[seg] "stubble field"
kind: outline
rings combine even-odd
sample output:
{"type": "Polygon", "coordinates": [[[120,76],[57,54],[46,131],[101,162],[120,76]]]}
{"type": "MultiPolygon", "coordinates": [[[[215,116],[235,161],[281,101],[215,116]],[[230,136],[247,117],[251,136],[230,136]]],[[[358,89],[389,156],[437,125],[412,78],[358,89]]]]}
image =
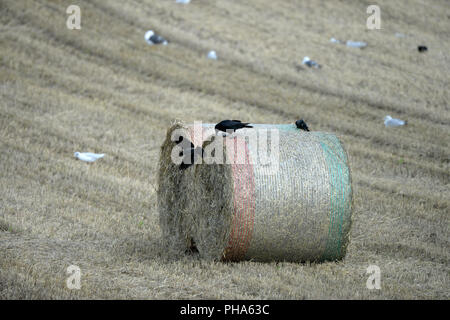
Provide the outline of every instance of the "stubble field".
{"type": "Polygon", "coordinates": [[[450,6],[447,1],[377,1],[381,9],[382,30],[367,30],[366,25],[368,1],[219,1],[193,0],[188,6],[169,1],[76,1],[81,9],[81,30],[68,30],[66,25],[68,1],[1,0],[0,11],[0,299],[450,299],[449,207],[450,203],[450,93],[450,6]],[[354,207],[350,246],[344,261],[320,263],[261,263],[250,261],[238,263],[204,262],[194,256],[172,257],[161,247],[156,200],[158,150],[173,119],[213,123],[228,118],[257,123],[289,123],[303,117],[312,130],[334,132],[347,147],[352,171],[354,207]],[[72,264],[81,267],[81,290],[68,290],[66,268],[72,264]],[[367,290],[367,266],[378,265],[381,271],[381,290],[367,290]],[[148,46],[143,35],[150,28],[169,39],[169,46],[148,46]],[[74,151],[104,152],[106,156],[92,165],[74,159],[74,151]],[[367,41],[369,46],[362,50],[331,43],[330,38],[367,41]],[[387,115],[408,120],[406,127],[385,129],[382,118],[387,115]],[[300,63],[306,55],[323,65],[322,69],[310,69],[300,63]],[[217,51],[218,61],[205,59],[209,50],[217,51]],[[428,53],[418,53],[417,45],[427,45],[428,53]],[[396,31],[404,34],[403,39],[395,36],[396,31]]]}

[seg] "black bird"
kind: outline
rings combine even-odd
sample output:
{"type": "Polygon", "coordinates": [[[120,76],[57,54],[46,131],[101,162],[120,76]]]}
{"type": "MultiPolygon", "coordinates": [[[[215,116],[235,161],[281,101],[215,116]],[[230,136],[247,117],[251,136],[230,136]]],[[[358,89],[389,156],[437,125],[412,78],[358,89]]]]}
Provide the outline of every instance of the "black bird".
{"type": "Polygon", "coordinates": [[[425,52],[429,49],[425,46],[418,46],[418,51],[421,52],[425,52]]]}
{"type": "Polygon", "coordinates": [[[179,154],[180,157],[183,157],[182,162],[179,167],[182,170],[184,170],[193,165],[200,155],[202,158],[204,153],[203,149],[201,147],[197,147],[197,149],[195,146],[190,140],[186,138],[186,140],[181,134],[174,142],[182,148],[182,149],[179,154]]]}
{"type": "MultiPolygon", "coordinates": [[[[200,147],[196,147],[195,149],[192,145],[192,147],[188,149],[183,149],[182,153],[183,157],[182,163],[181,163],[179,167],[182,171],[186,169],[195,163],[199,157],[203,158],[204,150],[200,147]]],[[[181,152],[180,155],[181,157],[181,152]]]]}
{"type": "Polygon", "coordinates": [[[224,120],[216,124],[215,128],[216,132],[219,131],[227,132],[227,130],[228,130],[234,133],[237,130],[243,128],[254,128],[248,124],[250,123],[243,123],[239,120],[224,120]]]}
{"type": "Polygon", "coordinates": [[[306,131],[310,131],[306,123],[303,119],[299,119],[301,120],[297,120],[295,123],[298,129],[300,129],[306,131]]]}

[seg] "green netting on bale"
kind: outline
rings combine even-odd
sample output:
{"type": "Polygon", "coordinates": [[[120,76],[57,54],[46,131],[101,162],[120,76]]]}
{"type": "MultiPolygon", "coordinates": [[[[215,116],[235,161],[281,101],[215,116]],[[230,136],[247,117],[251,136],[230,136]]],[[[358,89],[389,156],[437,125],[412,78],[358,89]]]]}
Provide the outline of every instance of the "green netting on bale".
{"type": "Polygon", "coordinates": [[[333,260],[340,259],[345,256],[345,252],[349,238],[348,231],[350,228],[351,220],[352,193],[350,171],[347,163],[348,161],[346,153],[337,137],[332,135],[326,135],[319,132],[314,133],[319,139],[325,156],[329,174],[331,187],[330,208],[330,222],[326,249],[322,256],[322,260],[333,260]]]}

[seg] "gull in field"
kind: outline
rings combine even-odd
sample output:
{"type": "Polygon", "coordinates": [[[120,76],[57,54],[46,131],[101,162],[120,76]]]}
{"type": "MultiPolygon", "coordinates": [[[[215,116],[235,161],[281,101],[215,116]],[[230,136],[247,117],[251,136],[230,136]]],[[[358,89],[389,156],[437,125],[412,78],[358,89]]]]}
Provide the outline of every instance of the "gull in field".
{"type": "Polygon", "coordinates": [[[217,60],[217,55],[215,51],[213,49],[211,52],[210,50],[207,56],[208,60],[209,59],[217,60]]]}
{"type": "MultiPolygon", "coordinates": [[[[349,40],[345,42],[345,45],[349,47],[357,48],[361,48],[361,49],[366,47],[367,45],[367,43],[362,41],[355,41],[349,40]]],[[[332,38],[331,37],[330,42],[339,44],[343,44],[344,42],[334,38],[332,38]]]]}
{"type": "Polygon", "coordinates": [[[168,43],[163,37],[156,34],[155,34],[153,30],[150,30],[145,33],[145,39],[148,44],[152,45],[156,44],[160,44],[167,45],[168,43]]]}
{"type": "Polygon", "coordinates": [[[306,65],[310,67],[319,68],[321,67],[318,63],[312,60],[307,56],[305,56],[302,62],[302,64],[306,65]]]}
{"type": "Polygon", "coordinates": [[[330,39],[330,42],[335,43],[340,43],[338,44],[342,43],[340,40],[336,39],[334,37],[330,39]]]}
{"type": "Polygon", "coordinates": [[[348,40],[346,43],[347,46],[350,47],[357,48],[361,48],[361,49],[366,47],[367,45],[367,43],[362,41],[354,41],[348,40]]]}
{"type": "Polygon", "coordinates": [[[80,160],[87,162],[94,162],[99,159],[105,156],[103,155],[105,154],[98,154],[86,152],[82,153],[83,152],[76,152],[75,151],[74,156],[80,160]]]}
{"type": "Polygon", "coordinates": [[[391,116],[387,115],[384,119],[384,123],[386,127],[395,127],[402,126],[407,124],[407,121],[399,120],[401,119],[392,118],[391,116]]]}

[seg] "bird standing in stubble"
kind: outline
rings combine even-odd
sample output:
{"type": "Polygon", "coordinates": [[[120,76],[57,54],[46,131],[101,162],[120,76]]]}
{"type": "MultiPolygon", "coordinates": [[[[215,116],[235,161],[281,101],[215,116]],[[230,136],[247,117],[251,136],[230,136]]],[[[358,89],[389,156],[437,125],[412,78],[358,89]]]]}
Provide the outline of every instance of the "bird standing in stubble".
{"type": "Polygon", "coordinates": [[[153,30],[150,30],[146,32],[145,37],[146,42],[151,45],[155,45],[159,44],[166,45],[168,44],[167,40],[162,37],[162,36],[155,34],[153,30]]]}

